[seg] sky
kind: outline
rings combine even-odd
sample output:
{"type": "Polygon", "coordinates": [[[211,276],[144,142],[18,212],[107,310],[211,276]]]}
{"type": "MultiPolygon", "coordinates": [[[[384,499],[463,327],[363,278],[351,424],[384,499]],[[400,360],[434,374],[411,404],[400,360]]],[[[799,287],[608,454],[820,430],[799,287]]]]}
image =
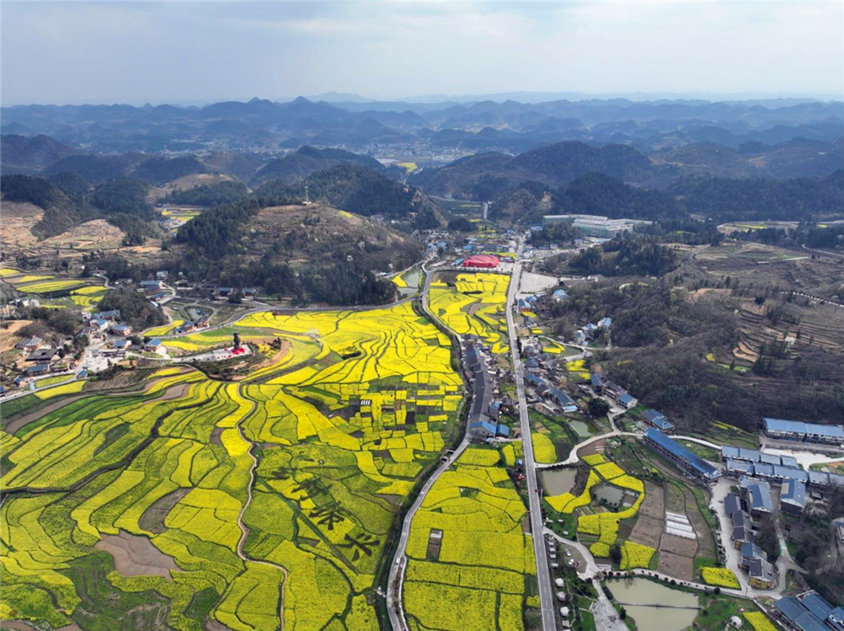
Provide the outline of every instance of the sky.
{"type": "Polygon", "coordinates": [[[431,94],[454,95],[499,93],[513,91],[576,92],[592,94],[786,95],[844,99],[844,3],[791,1],[534,2],[127,2],[116,0],[107,3],[2,1],[0,100],[3,105],[105,103],[201,103],[257,97],[277,100],[329,92],[352,93],[375,99],[399,99],[431,94]]]}

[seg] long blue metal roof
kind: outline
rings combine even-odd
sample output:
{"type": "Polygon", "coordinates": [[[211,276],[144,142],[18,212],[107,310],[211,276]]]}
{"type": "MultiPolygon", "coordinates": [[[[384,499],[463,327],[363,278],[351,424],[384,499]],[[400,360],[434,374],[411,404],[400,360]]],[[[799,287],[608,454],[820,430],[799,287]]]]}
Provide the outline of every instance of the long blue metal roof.
{"type": "Polygon", "coordinates": [[[844,442],[844,427],[833,425],[822,425],[782,419],[770,418],[762,418],[768,431],[802,434],[808,434],[833,438],[839,438],[844,442]]]}
{"type": "Polygon", "coordinates": [[[685,446],[675,441],[659,430],[654,428],[649,428],[645,430],[645,437],[649,439],[676,457],[684,461],[702,475],[708,478],[714,479],[720,476],[720,470],[702,459],[685,446]]]}

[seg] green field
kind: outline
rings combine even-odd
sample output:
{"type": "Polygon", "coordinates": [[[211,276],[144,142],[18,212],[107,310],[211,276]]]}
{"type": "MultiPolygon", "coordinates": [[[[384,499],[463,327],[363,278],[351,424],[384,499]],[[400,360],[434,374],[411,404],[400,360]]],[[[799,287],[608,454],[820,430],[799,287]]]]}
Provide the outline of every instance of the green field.
{"type": "Polygon", "coordinates": [[[132,620],[132,628],[200,630],[207,616],[236,631],[287,629],[377,630],[375,589],[397,512],[424,471],[456,435],[462,396],[461,378],[452,370],[450,341],[406,304],[376,311],[311,313],[281,317],[259,312],[237,324],[245,331],[268,331],[290,344],[288,353],[241,383],[214,381],[193,369],[165,368],[149,377],[142,393],[93,392],[1,436],[4,500],[0,514],[0,579],[4,587],[0,616],[64,626],[72,622],[87,630],[108,629],[106,620],[132,620]],[[98,547],[115,543],[145,547],[157,561],[136,571],[127,570],[98,547]]]}

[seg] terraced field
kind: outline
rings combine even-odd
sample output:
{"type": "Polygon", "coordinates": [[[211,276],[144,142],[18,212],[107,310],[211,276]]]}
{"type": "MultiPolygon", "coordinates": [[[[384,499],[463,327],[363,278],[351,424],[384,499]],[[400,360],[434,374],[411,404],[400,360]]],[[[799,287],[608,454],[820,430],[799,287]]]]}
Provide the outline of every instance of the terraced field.
{"type": "Polygon", "coordinates": [[[452,370],[450,342],[407,304],[375,311],[311,313],[287,316],[255,314],[236,325],[239,330],[280,337],[290,350],[278,362],[252,374],[248,383],[221,383],[191,369],[165,368],[151,377],[142,393],[96,393],[80,397],[0,436],[3,472],[0,517],[0,579],[5,587],[0,617],[100,629],[105,619],[131,621],[131,628],[197,631],[213,620],[219,629],[246,631],[276,629],[350,631],[377,629],[375,582],[397,511],[422,473],[452,438],[462,397],[460,377],[452,370]]]}
{"type": "Polygon", "coordinates": [[[452,330],[461,335],[475,335],[483,339],[492,349],[493,353],[504,354],[508,352],[506,323],[504,317],[507,287],[510,279],[508,275],[485,273],[472,274],[442,275],[430,285],[429,303],[431,312],[452,330]]]}

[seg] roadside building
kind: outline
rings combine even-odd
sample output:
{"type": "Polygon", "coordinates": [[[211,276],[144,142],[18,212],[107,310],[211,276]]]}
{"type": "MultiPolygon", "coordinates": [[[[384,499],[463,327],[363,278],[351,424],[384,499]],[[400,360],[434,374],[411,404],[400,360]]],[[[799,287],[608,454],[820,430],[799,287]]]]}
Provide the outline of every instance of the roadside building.
{"type": "Polygon", "coordinates": [[[132,326],[125,324],[120,324],[116,325],[112,325],[111,332],[116,335],[127,337],[132,333],[132,326]]]}
{"type": "Polygon", "coordinates": [[[161,339],[155,338],[144,343],[144,350],[150,352],[160,352],[163,347],[161,339]]]}
{"type": "Polygon", "coordinates": [[[675,426],[671,421],[660,412],[653,409],[647,409],[642,414],[642,420],[649,426],[654,427],[667,434],[673,433],[675,426]]]}
{"type": "Polygon", "coordinates": [[[25,372],[27,377],[33,377],[38,376],[45,375],[50,373],[50,368],[49,364],[36,364],[26,368],[25,372]]]}
{"type": "Polygon", "coordinates": [[[644,433],[645,443],[666,457],[690,476],[700,481],[711,483],[721,477],[721,470],[702,459],[685,446],[677,442],[656,428],[647,428],[644,433]]]}
{"type": "Polygon", "coordinates": [[[493,269],[499,266],[500,262],[498,257],[490,254],[475,254],[464,259],[462,266],[472,268],[493,269]]]}
{"type": "Polygon", "coordinates": [[[731,539],[735,548],[739,550],[744,543],[753,542],[752,522],[748,514],[743,510],[735,511],[731,516],[731,539]]]}
{"type": "Polygon", "coordinates": [[[611,381],[604,381],[603,386],[603,394],[613,400],[626,409],[630,409],[636,406],[638,402],[636,398],[629,394],[625,389],[611,381]]]}
{"type": "Polygon", "coordinates": [[[776,586],[776,576],[774,568],[770,562],[762,558],[753,558],[748,564],[747,571],[751,587],[758,589],[771,589],[776,586]]]}
{"type": "Polygon", "coordinates": [[[509,437],[509,428],[505,425],[484,421],[472,423],[470,430],[474,436],[481,439],[486,440],[501,436],[502,437],[509,437]]]}

